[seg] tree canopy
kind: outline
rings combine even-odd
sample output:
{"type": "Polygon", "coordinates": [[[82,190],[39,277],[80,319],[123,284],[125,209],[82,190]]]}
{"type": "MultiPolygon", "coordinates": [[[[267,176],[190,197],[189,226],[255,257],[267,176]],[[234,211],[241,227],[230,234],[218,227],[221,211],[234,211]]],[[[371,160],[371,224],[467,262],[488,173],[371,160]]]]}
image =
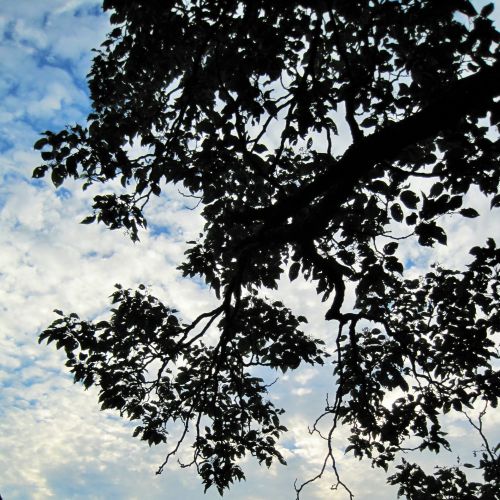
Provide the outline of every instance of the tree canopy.
{"type": "MultiPolygon", "coordinates": [[[[471,420],[483,448],[474,467],[482,472],[483,480],[470,481],[462,466],[444,467],[431,477],[418,465],[399,458],[404,449],[438,452],[449,447],[441,415],[484,406],[496,408],[500,391],[496,337],[500,331],[500,252],[493,237],[471,249],[469,264],[461,270],[436,264],[418,279],[407,275],[412,264],[399,259],[399,240],[413,238],[414,244],[429,247],[448,243],[442,217],[478,217],[466,194],[475,188],[490,199],[491,207],[500,207],[498,141],[500,79],[499,36],[490,17],[493,3],[478,12],[468,0],[104,0],[113,28],[95,55],[88,79],[92,108],[86,124],[46,133],[35,145],[45,162],[34,170],[34,178],[49,173],[56,187],[71,177],[88,186],[118,179],[123,187],[95,196],[87,223],[100,222],[112,229],[123,228],[135,242],[147,223],[143,211],[167,183],[176,183],[201,203],[205,227],[178,267],[185,277],[200,276],[220,301],[213,311],[198,311],[194,322],[185,322],[176,310],[157,299],[144,286],[132,291],[117,285],[109,320],[94,322],[63,314],[39,336],[65,350],[75,381],[99,387],[101,405],[139,423],[134,434],[151,444],[166,443],[169,425],[181,422],[183,431],[165,460],[175,455],[184,441],[192,446],[192,463],[207,489],[214,484],[221,494],[233,481],[245,478],[239,459],[249,453],[269,467],[273,460],[285,463],[276,443],[286,429],[279,419],[283,412],[270,401],[260,367],[285,372],[305,364],[332,364],[337,391],[311,430],[318,433],[320,423],[332,422],[325,439],[325,462],[318,475],[336,465],[332,440],[339,425],[351,430],[345,451],[385,469],[397,460],[396,472],[387,479],[409,498],[498,498],[500,471],[499,449],[489,445],[480,421],[471,420]],[[267,300],[265,290],[278,288],[279,280],[301,276],[315,284],[319,300],[330,303],[325,318],[334,333],[331,345],[304,333],[306,320],[278,301],[267,300]],[[355,306],[346,310],[346,286],[355,290],[355,306]],[[141,144],[140,155],[130,144],[141,144]]],[[[351,491],[337,474],[337,485],[351,491]]]]}

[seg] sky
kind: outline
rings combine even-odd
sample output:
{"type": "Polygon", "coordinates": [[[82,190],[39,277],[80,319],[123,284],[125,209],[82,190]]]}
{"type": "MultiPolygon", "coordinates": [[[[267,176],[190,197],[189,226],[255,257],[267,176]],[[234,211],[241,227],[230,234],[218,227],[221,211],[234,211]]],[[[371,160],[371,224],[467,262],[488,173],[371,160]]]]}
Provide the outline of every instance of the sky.
{"type": "MultiPolygon", "coordinates": [[[[65,357],[50,346],[37,344],[37,335],[55,319],[54,308],[92,319],[105,314],[115,282],[128,288],[147,283],[152,293],[180,311],[185,318],[192,318],[216,304],[215,298],[197,281],[183,280],[176,268],[182,260],[186,242],[199,232],[203,224],[201,216],[171,185],[147,212],[151,229],[141,234],[141,242],[135,245],[123,233],[109,231],[98,225],[78,224],[88,214],[91,197],[102,187],[83,192],[78,184],[69,182],[57,190],[46,180],[32,180],[31,171],[42,161],[32,146],[44,129],[57,130],[84,119],[90,108],[85,79],[90,67],[91,49],[99,44],[110,27],[96,0],[0,0],[0,492],[5,500],[51,499],[205,499],[220,498],[214,490],[204,495],[201,483],[192,470],[180,470],[174,463],[159,477],[154,473],[168,451],[165,445],[149,448],[147,444],[131,437],[133,427],[111,411],[98,411],[97,392],[74,385],[64,366],[65,357]]],[[[325,393],[334,391],[331,365],[320,369],[302,368],[292,375],[281,376],[273,389],[274,402],[288,410],[283,423],[290,429],[280,444],[289,466],[260,467],[251,458],[243,463],[248,481],[236,484],[224,498],[242,500],[293,499],[293,481],[308,479],[316,473],[324,455],[323,443],[306,431],[325,406],[325,393]]],[[[426,269],[431,259],[453,267],[467,263],[467,249],[499,233],[494,226],[500,219],[476,193],[470,194],[483,217],[472,220],[447,220],[449,244],[430,250],[408,244],[401,247],[402,256],[412,267],[414,275],[426,269]]],[[[349,456],[343,456],[342,431],[338,436],[337,458],[342,476],[360,500],[396,498],[396,491],[385,484],[385,474],[349,456]]],[[[283,281],[279,297],[297,313],[309,317],[308,333],[332,340],[333,333],[322,319],[325,311],[308,284],[299,279],[291,285],[283,281]]],[[[465,458],[478,442],[461,420],[450,416],[451,437],[465,458]]],[[[303,499],[346,499],[343,493],[330,491],[331,475],[304,491],[303,499]]],[[[499,438],[500,416],[496,412],[485,419],[485,431],[493,442],[499,438]]],[[[455,463],[457,454],[440,455],[426,462],[429,472],[435,464],[455,463]]]]}

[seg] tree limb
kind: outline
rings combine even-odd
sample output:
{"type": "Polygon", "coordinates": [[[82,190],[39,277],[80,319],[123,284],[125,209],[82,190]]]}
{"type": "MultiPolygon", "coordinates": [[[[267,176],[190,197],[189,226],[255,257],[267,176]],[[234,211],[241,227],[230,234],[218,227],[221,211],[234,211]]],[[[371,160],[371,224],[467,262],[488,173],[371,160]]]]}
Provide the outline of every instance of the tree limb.
{"type": "MultiPolygon", "coordinates": [[[[332,159],[330,168],[293,194],[268,207],[257,209],[248,209],[244,212],[232,214],[232,219],[237,222],[265,221],[268,227],[272,227],[290,217],[301,208],[307,206],[316,198],[322,196],[322,200],[316,205],[306,223],[322,229],[331,216],[333,207],[338,207],[343,201],[354,185],[368,177],[371,170],[378,162],[395,158],[407,147],[434,136],[443,130],[453,128],[470,113],[488,110],[496,96],[500,95],[500,88],[497,83],[500,79],[500,62],[483,69],[477,73],[445,86],[435,94],[434,99],[425,108],[409,117],[395,123],[390,123],[380,130],[363,138],[351,145],[339,161],[332,159]]],[[[288,234],[298,229],[290,227],[288,234]]]]}

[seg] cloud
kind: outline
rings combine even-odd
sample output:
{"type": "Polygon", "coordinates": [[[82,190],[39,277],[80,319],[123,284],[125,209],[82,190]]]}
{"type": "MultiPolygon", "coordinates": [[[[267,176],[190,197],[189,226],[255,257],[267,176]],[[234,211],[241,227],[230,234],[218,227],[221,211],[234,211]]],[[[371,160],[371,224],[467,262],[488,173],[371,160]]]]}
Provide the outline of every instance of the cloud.
{"type": "MultiPolygon", "coordinates": [[[[193,471],[179,470],[174,463],[161,478],[153,474],[168,450],[164,447],[151,448],[131,436],[133,425],[127,424],[111,412],[99,412],[96,391],[74,386],[64,367],[64,356],[51,347],[37,345],[37,334],[54,319],[54,307],[92,319],[105,314],[114,284],[118,282],[129,288],[145,282],[157,296],[190,319],[214,306],[216,298],[195,281],[182,280],[176,266],[182,261],[186,240],[195,238],[203,225],[195,200],[184,197],[171,185],[147,212],[153,231],[141,233],[141,242],[135,245],[120,232],[112,232],[99,225],[83,226],[77,223],[88,213],[91,195],[110,188],[99,186],[84,192],[72,181],[56,191],[47,182],[31,180],[31,169],[41,161],[31,147],[41,131],[84,119],[89,105],[83,79],[90,65],[90,49],[98,44],[108,29],[106,16],[96,15],[100,2],[92,0],[3,1],[0,19],[0,225],[0,483],[4,499],[103,499],[220,498],[211,490],[205,497],[199,480],[193,471]]],[[[331,364],[320,368],[304,367],[280,379],[272,389],[273,400],[288,409],[283,421],[290,430],[281,442],[289,467],[273,465],[269,471],[250,460],[244,461],[249,483],[236,484],[227,498],[254,500],[293,498],[293,479],[305,480],[317,474],[325,453],[324,441],[307,430],[325,407],[325,395],[335,390],[331,364]]],[[[416,262],[415,273],[425,268],[431,255],[451,265],[463,265],[467,260],[466,249],[495,231],[495,216],[476,192],[471,194],[485,214],[479,227],[475,221],[448,221],[449,246],[436,248],[436,253],[404,243],[401,247],[402,258],[416,262]]],[[[284,299],[285,304],[309,319],[305,332],[331,341],[336,331],[322,319],[329,305],[319,303],[313,287],[299,277],[292,285],[285,278],[279,293],[267,293],[284,299]]],[[[385,475],[343,454],[344,429],[335,442],[340,472],[361,500],[394,497],[394,490],[385,485],[385,475]]],[[[330,498],[331,473],[307,489],[304,498],[330,498]]],[[[452,421],[454,437],[466,441],[461,421],[452,421]]],[[[485,420],[485,428],[493,434],[499,417],[493,414],[485,420]]],[[[346,307],[353,306],[353,289],[348,291],[346,307]]],[[[346,498],[340,491],[333,498],[346,498]]],[[[342,138],[340,149],[348,142],[342,138]]]]}

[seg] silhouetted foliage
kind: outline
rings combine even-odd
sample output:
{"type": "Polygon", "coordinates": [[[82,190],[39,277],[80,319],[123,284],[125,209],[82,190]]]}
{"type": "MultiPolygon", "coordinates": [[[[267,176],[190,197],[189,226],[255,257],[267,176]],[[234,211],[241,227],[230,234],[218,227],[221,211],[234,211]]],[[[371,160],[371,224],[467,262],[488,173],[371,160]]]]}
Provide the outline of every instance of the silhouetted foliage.
{"type": "MultiPolygon", "coordinates": [[[[331,437],[339,424],[351,429],[346,451],[385,469],[408,447],[436,452],[450,448],[439,416],[480,406],[497,407],[500,384],[494,335],[500,331],[500,251],[492,239],[471,249],[472,260],[464,270],[452,270],[436,264],[421,278],[408,279],[397,252],[399,239],[411,238],[422,247],[448,243],[445,229],[439,225],[444,215],[474,218],[479,212],[462,204],[473,186],[491,199],[491,208],[500,206],[497,130],[500,92],[499,35],[490,19],[493,3],[478,12],[468,0],[192,0],[104,0],[113,28],[97,52],[88,78],[93,109],[85,126],[77,125],[55,133],[49,131],[36,143],[45,163],[33,171],[36,178],[49,172],[56,187],[70,177],[83,181],[83,188],[119,178],[124,190],[94,197],[93,212],[83,223],[102,222],[111,229],[124,228],[134,241],[145,222],[143,207],[169,183],[176,183],[201,200],[206,224],[198,240],[191,242],[180,269],[185,277],[200,276],[219,298],[220,306],[187,324],[145,289],[114,291],[110,320],[94,323],[63,314],[39,337],[65,350],[75,381],[100,387],[101,408],[113,408],[129,419],[142,421],[134,433],[153,445],[167,441],[167,424],[180,421],[184,430],[166,460],[175,455],[184,440],[192,436],[193,460],[206,488],[215,485],[221,494],[234,480],[245,478],[238,459],[249,453],[268,466],[274,459],[285,463],[275,444],[286,428],[279,422],[282,411],[267,400],[265,380],[255,375],[255,366],[283,371],[332,359],[337,391],[312,430],[328,420],[334,423],[326,437],[324,471],[335,463],[331,437]],[[332,303],[325,317],[336,327],[336,341],[328,346],[300,330],[306,318],[296,316],[283,303],[266,300],[263,290],[276,288],[286,272],[292,281],[300,275],[315,283],[319,297],[332,303]],[[346,285],[356,288],[354,310],[343,310],[346,285]],[[345,150],[338,136],[340,126],[350,131],[351,143],[345,150]],[[143,156],[131,153],[130,143],[142,144],[143,156]],[[211,344],[206,336],[216,327],[218,340],[211,344]]],[[[431,478],[418,465],[403,461],[389,478],[407,498],[498,498],[500,481],[498,448],[491,449],[482,431],[482,412],[479,422],[471,420],[483,443],[478,463],[441,469],[431,478]],[[483,472],[483,482],[469,482],[463,470],[473,467],[483,472]]]]}

